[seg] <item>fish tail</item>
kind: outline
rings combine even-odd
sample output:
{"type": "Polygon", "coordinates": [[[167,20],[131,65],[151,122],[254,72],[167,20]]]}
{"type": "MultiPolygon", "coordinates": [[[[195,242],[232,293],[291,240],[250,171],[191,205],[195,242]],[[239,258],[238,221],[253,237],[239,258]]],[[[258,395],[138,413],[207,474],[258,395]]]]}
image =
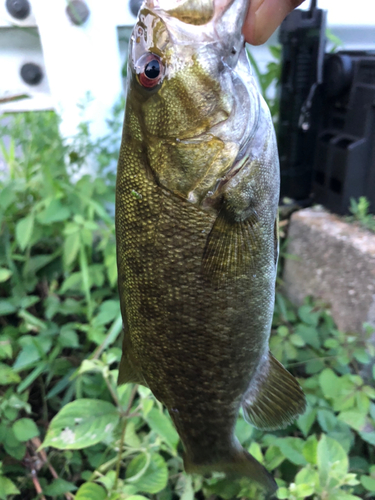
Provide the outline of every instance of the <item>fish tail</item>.
{"type": "Polygon", "coordinates": [[[253,456],[240,446],[238,446],[234,453],[230,453],[227,460],[220,460],[207,463],[194,463],[187,453],[184,457],[184,468],[187,473],[195,473],[203,475],[213,472],[223,472],[232,477],[247,477],[259,483],[269,494],[273,494],[277,489],[277,485],[273,477],[264,466],[259,463],[253,456]]]}

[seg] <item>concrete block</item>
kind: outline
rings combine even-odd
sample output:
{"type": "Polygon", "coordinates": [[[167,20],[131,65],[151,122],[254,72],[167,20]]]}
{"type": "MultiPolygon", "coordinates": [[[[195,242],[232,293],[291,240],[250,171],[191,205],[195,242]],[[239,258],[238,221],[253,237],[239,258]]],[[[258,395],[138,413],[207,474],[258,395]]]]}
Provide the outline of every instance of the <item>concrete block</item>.
{"type": "Polygon", "coordinates": [[[307,295],[322,299],[330,305],[333,317],[340,330],[361,332],[364,321],[375,325],[375,234],[360,228],[353,224],[347,223],[336,216],[319,209],[310,209],[297,211],[291,217],[288,235],[287,253],[296,256],[298,260],[286,259],[283,274],[284,290],[288,298],[296,304],[300,304],[307,295]]]}

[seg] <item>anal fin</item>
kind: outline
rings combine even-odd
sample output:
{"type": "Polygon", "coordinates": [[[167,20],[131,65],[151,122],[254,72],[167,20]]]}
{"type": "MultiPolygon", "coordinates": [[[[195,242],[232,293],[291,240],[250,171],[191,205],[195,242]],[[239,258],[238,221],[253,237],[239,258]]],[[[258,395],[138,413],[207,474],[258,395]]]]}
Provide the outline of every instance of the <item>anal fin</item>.
{"type": "Polygon", "coordinates": [[[273,430],[287,427],[299,415],[304,413],[306,406],[305,396],[297,380],[269,353],[265,356],[256,373],[244,397],[242,405],[246,420],[259,429],[268,430],[273,430]]]}

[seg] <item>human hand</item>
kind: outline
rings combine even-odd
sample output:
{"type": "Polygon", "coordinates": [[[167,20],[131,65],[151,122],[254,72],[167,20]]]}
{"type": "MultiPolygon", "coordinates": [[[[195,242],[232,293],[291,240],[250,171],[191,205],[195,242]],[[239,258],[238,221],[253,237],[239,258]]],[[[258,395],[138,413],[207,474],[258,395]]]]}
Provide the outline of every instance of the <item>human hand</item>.
{"type": "Polygon", "coordinates": [[[243,31],[246,42],[247,42],[253,45],[259,45],[267,41],[268,39],[285,18],[292,10],[300,5],[305,0],[250,0],[250,4],[247,16],[243,27],[243,31]]]}

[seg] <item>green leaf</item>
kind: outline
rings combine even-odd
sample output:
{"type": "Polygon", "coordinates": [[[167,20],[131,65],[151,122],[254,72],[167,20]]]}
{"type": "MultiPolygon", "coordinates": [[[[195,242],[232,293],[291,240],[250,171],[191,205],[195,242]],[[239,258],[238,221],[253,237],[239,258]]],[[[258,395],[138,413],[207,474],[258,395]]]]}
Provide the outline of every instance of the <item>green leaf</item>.
{"type": "Polygon", "coordinates": [[[93,323],[97,326],[104,325],[112,321],[118,316],[120,308],[120,303],[116,300],[107,300],[102,303],[99,309],[98,315],[93,319],[93,323]]]}
{"type": "Polygon", "coordinates": [[[168,417],[158,409],[154,407],[147,415],[146,420],[151,429],[159,435],[172,449],[175,453],[179,440],[179,437],[177,432],[174,427],[169,417],[168,417]]]}
{"type": "Polygon", "coordinates": [[[314,311],[314,308],[310,306],[305,305],[298,308],[298,314],[301,320],[305,323],[312,326],[316,327],[318,324],[320,316],[320,311],[314,311]]]}
{"type": "Polygon", "coordinates": [[[253,433],[253,427],[246,422],[243,418],[239,418],[236,423],[235,432],[236,437],[238,438],[241,444],[243,444],[247,441],[249,440],[253,433]]]}
{"type": "Polygon", "coordinates": [[[43,493],[49,496],[59,496],[64,494],[68,492],[71,492],[77,490],[77,487],[72,483],[65,480],[61,478],[58,478],[53,480],[51,484],[43,488],[43,493]]]}
{"type": "Polygon", "coordinates": [[[13,425],[13,431],[17,439],[22,442],[30,439],[34,437],[39,436],[39,431],[34,421],[27,418],[23,418],[16,421],[13,425]]]}
{"type": "Polygon", "coordinates": [[[278,438],[275,443],[280,449],[287,459],[291,462],[297,465],[306,465],[307,463],[305,458],[303,454],[303,450],[305,443],[302,439],[291,437],[287,437],[285,438],[278,438]]]}
{"type": "Polygon", "coordinates": [[[35,215],[31,214],[26,217],[18,221],[16,228],[16,239],[19,246],[22,251],[26,248],[31,238],[33,230],[34,224],[34,216],[35,215]]]}
{"type": "Polygon", "coordinates": [[[133,495],[128,497],[127,496],[127,500],[148,500],[147,497],[145,497],[141,495],[133,495]]]}
{"type": "Polygon", "coordinates": [[[361,500],[361,497],[360,497],[346,493],[342,490],[341,489],[339,490],[335,490],[332,492],[330,492],[326,498],[328,500],[361,500]]]}
{"type": "Polygon", "coordinates": [[[68,266],[74,261],[77,256],[81,243],[79,231],[74,233],[70,234],[65,238],[63,251],[64,261],[65,265],[68,266]]]}
{"type": "Polygon", "coordinates": [[[140,454],[131,461],[126,471],[126,476],[127,482],[130,482],[136,486],[142,492],[154,494],[159,492],[166,487],[168,480],[168,468],[163,458],[158,454],[152,454],[148,461],[146,454],[140,454]]]}
{"type": "Polygon", "coordinates": [[[13,313],[17,310],[15,306],[9,301],[4,300],[0,300],[0,316],[3,316],[8,315],[13,313]]]}
{"type": "Polygon", "coordinates": [[[58,252],[54,252],[53,254],[39,255],[31,257],[26,261],[23,271],[24,276],[28,275],[34,275],[38,271],[47,265],[51,262],[56,259],[59,254],[58,252]]]}
{"type": "Polygon", "coordinates": [[[321,373],[319,377],[319,382],[322,389],[323,393],[326,398],[335,398],[338,393],[340,385],[340,378],[334,373],[332,369],[326,368],[321,373]]]}
{"type": "Polygon", "coordinates": [[[298,347],[302,347],[305,345],[305,341],[304,340],[300,335],[296,334],[292,334],[289,338],[289,339],[294,346],[298,347]]]}
{"type": "Polygon", "coordinates": [[[19,375],[13,371],[13,369],[7,365],[3,363],[0,363],[0,386],[5,384],[5,386],[10,384],[19,383],[21,379],[19,375]]]}
{"type": "Polygon", "coordinates": [[[9,269],[3,268],[1,266],[0,271],[0,283],[8,280],[12,274],[12,273],[9,269]]]}
{"type": "Polygon", "coordinates": [[[328,433],[333,431],[337,425],[337,417],[332,411],[324,409],[320,409],[317,413],[317,416],[319,424],[323,430],[324,431],[328,433]]]}
{"type": "Polygon", "coordinates": [[[312,406],[308,406],[304,414],[299,417],[297,421],[297,426],[300,428],[306,438],[312,426],[315,421],[317,413],[317,409],[310,407],[312,406]]]}
{"type": "Polygon", "coordinates": [[[105,401],[92,399],[79,399],[64,406],[51,422],[44,442],[42,447],[52,446],[59,449],[81,449],[98,443],[104,439],[108,433],[112,431],[118,423],[119,419],[119,413],[115,406],[105,401]]]}
{"type": "Polygon", "coordinates": [[[362,413],[354,410],[351,410],[347,411],[343,411],[338,415],[338,419],[344,422],[355,430],[360,431],[364,429],[366,422],[366,417],[367,417],[366,413],[362,413]]]}
{"type": "Polygon", "coordinates": [[[12,359],[13,355],[13,351],[11,341],[8,335],[0,335],[0,359],[12,359]]]}
{"type": "Polygon", "coordinates": [[[375,492],[375,478],[370,476],[362,475],[360,479],[361,483],[364,487],[366,489],[371,492],[375,492]]]}
{"type": "Polygon", "coordinates": [[[367,442],[375,446],[375,433],[374,431],[372,432],[361,432],[359,433],[362,439],[367,442]]]}
{"type": "Polygon", "coordinates": [[[307,325],[303,323],[299,323],[296,327],[295,332],[303,339],[305,343],[311,346],[316,349],[320,349],[320,341],[318,333],[316,328],[312,326],[307,325]]]}
{"type": "Polygon", "coordinates": [[[317,463],[317,450],[318,442],[315,436],[313,435],[307,439],[302,451],[304,456],[307,461],[308,462],[314,465],[318,464],[317,463]]]}
{"type": "Polygon", "coordinates": [[[47,225],[61,221],[66,220],[70,215],[70,210],[62,205],[60,201],[56,199],[52,199],[48,205],[43,211],[38,214],[37,219],[40,224],[47,225]]]}
{"type": "Polygon", "coordinates": [[[20,492],[13,482],[9,479],[7,477],[1,476],[0,477],[0,499],[2,500],[6,500],[8,496],[12,495],[16,495],[20,494],[20,492]]]}
{"type": "Polygon", "coordinates": [[[86,482],[79,488],[75,496],[75,500],[107,500],[107,494],[104,488],[95,483],[90,482],[86,482]]]}
{"type": "Polygon", "coordinates": [[[341,480],[344,478],[348,471],[349,464],[348,461],[348,457],[345,451],[337,441],[323,434],[318,444],[317,455],[317,461],[321,482],[325,484],[329,477],[341,480]]]}

